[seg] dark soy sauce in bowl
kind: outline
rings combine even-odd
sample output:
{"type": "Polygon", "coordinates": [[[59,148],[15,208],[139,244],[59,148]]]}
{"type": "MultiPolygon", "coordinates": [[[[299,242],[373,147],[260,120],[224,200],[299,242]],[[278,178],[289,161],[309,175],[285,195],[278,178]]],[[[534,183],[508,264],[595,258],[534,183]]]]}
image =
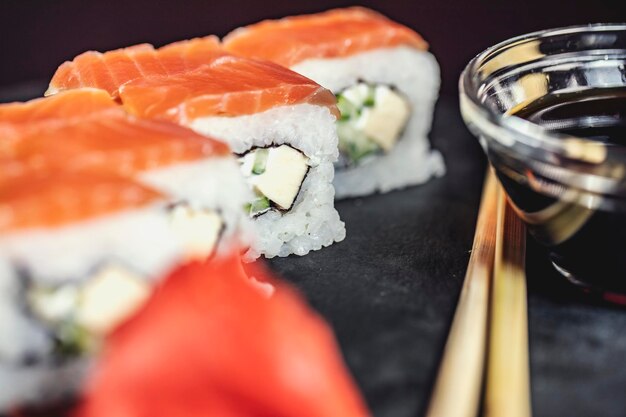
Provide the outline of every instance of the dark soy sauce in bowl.
{"type": "Polygon", "coordinates": [[[562,133],[601,142],[611,146],[626,146],[626,87],[620,88],[595,88],[574,92],[548,95],[536,100],[516,111],[514,115],[523,118],[539,125],[550,131],[562,133]]]}
{"type": "Polygon", "coordinates": [[[626,304],[626,24],[602,23],[551,29],[520,35],[487,48],[468,63],[459,80],[459,93],[461,114],[470,131],[477,137],[508,194],[514,207],[535,239],[546,248],[556,269],[572,282],[611,301],[626,304]]]}
{"type": "MultiPolygon", "coordinates": [[[[547,247],[551,259],[555,267],[572,282],[589,290],[600,292],[613,301],[626,303],[626,212],[606,209],[602,203],[604,196],[600,195],[577,201],[577,193],[582,194],[574,189],[565,190],[569,198],[559,198],[535,191],[532,186],[525,185],[513,180],[498,170],[498,175],[518,213],[525,221],[531,234],[547,247]]],[[[541,126],[548,131],[599,142],[605,145],[607,158],[615,151],[626,149],[626,87],[613,88],[592,88],[575,92],[546,95],[525,105],[511,114],[541,126]]]]}

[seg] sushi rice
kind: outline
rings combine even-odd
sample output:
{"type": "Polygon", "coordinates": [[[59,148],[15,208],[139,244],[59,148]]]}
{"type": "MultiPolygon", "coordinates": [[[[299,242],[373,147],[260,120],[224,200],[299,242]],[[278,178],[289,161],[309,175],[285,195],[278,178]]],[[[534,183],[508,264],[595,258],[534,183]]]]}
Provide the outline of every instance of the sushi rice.
{"type": "Polygon", "coordinates": [[[309,168],[293,204],[289,210],[272,209],[254,218],[257,237],[246,254],[247,259],[253,259],[261,255],[270,258],[276,256],[286,256],[290,254],[304,255],[312,250],[316,250],[345,239],[345,227],[334,207],[334,189],[332,183],[334,172],[333,164],[338,155],[335,119],[327,107],[307,104],[299,104],[291,106],[279,106],[257,114],[234,117],[203,117],[191,121],[190,127],[199,133],[211,136],[226,142],[236,154],[243,154],[255,148],[265,148],[271,146],[287,145],[307,156],[309,168]]]}
{"type": "Polygon", "coordinates": [[[427,136],[430,129],[434,107],[438,94],[440,79],[438,64],[432,54],[407,46],[397,46],[372,50],[340,58],[322,59],[308,59],[297,64],[290,69],[310,78],[336,93],[340,92],[358,83],[362,80],[370,84],[392,86],[408,99],[411,114],[395,145],[389,152],[374,157],[356,166],[337,169],[334,182],[337,198],[365,195],[378,191],[385,192],[395,189],[423,183],[432,177],[442,176],[446,171],[442,155],[437,150],[431,150],[427,136]]]}

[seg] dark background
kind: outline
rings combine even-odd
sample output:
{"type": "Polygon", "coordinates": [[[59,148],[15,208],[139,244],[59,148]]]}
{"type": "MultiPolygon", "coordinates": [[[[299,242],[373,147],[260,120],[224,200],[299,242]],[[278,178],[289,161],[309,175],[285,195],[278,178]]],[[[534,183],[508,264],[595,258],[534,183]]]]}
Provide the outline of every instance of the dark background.
{"type": "MultiPolygon", "coordinates": [[[[10,84],[36,81],[31,88],[35,91],[50,78],[60,63],[88,49],[102,51],[143,42],[153,43],[157,46],[177,40],[210,34],[223,35],[236,27],[263,19],[319,11],[335,7],[354,5],[354,1],[321,0],[314,2],[287,0],[272,1],[186,0],[119,0],[97,1],[75,0],[0,0],[0,88],[10,84]]],[[[626,21],[625,0],[542,0],[520,1],[486,0],[448,0],[406,1],[360,1],[361,5],[373,8],[420,32],[429,42],[442,67],[444,92],[455,93],[458,75],[470,58],[488,46],[521,33],[553,27],[585,23],[626,21]]]]}

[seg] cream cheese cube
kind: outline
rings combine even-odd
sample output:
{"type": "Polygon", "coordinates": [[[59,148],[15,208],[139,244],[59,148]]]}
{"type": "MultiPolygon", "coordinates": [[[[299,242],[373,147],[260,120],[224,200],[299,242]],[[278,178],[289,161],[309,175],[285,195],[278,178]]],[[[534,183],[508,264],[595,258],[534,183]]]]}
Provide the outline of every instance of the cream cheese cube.
{"type": "Polygon", "coordinates": [[[78,303],[74,312],[76,323],[96,335],[102,335],[106,334],[139,309],[147,299],[151,292],[150,284],[129,271],[117,266],[108,266],[101,270],[84,284],[81,289],[78,303]]]}
{"type": "Polygon", "coordinates": [[[186,255],[188,259],[204,260],[213,253],[218,243],[223,226],[223,220],[219,214],[211,210],[197,210],[185,205],[178,205],[171,211],[171,224],[174,232],[180,239],[184,246],[186,255]]]}
{"type": "Polygon", "coordinates": [[[410,115],[410,109],[406,99],[386,86],[380,86],[376,88],[375,97],[375,106],[364,108],[360,117],[357,123],[357,127],[369,138],[378,144],[383,150],[387,152],[391,150],[397,141],[399,135],[406,124],[410,115]]]}
{"type": "Polygon", "coordinates": [[[301,185],[308,170],[308,158],[299,151],[287,145],[281,145],[281,146],[269,148],[265,171],[259,175],[254,175],[250,177],[252,185],[263,195],[273,202],[282,209],[287,210],[291,207],[300,189],[301,185]]]}

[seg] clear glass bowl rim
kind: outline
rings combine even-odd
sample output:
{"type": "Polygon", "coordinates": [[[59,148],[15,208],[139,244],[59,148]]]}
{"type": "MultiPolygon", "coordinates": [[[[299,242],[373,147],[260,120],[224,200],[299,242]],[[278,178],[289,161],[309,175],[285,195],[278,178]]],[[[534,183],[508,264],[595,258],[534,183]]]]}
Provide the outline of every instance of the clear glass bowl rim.
{"type": "MultiPolygon", "coordinates": [[[[517,45],[534,40],[546,39],[553,36],[572,35],[586,33],[592,34],[610,31],[623,32],[626,38],[626,23],[593,23],[595,24],[580,25],[542,30],[521,35],[505,40],[486,49],[475,56],[466,66],[459,79],[459,88],[461,112],[470,129],[477,137],[508,144],[513,144],[529,149],[534,149],[538,152],[547,152],[571,159],[571,154],[566,147],[566,143],[563,139],[574,139],[587,149],[598,147],[606,148],[604,144],[591,140],[547,131],[540,126],[526,120],[516,117],[511,117],[487,106],[481,102],[480,91],[483,82],[479,77],[479,68],[499,52],[504,51],[517,45]]],[[[593,175],[595,182],[615,183],[615,178],[593,175]]],[[[626,146],[618,152],[624,152],[624,158],[620,158],[626,167],[626,146]]],[[[571,172],[579,177],[581,172],[571,172]]],[[[624,187],[623,181],[618,187],[624,187]]],[[[483,147],[490,144],[483,143],[483,147]]]]}

